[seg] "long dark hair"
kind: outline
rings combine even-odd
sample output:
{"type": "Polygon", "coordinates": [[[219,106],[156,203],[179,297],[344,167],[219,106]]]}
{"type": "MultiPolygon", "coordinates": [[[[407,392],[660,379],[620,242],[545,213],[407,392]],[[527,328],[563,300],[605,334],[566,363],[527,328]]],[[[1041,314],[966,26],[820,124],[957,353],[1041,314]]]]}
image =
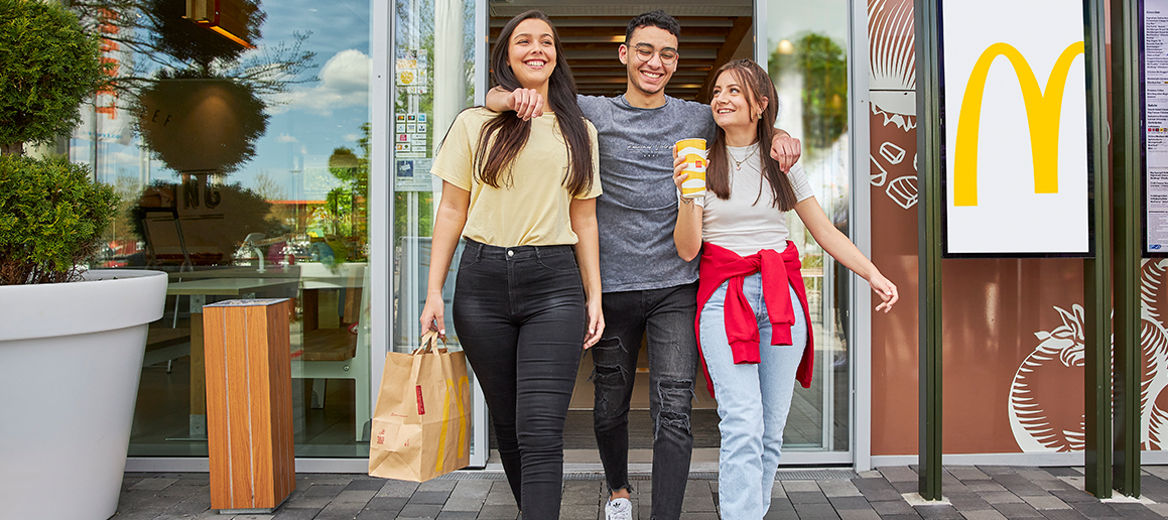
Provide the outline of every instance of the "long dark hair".
{"type": "MultiPolygon", "coordinates": [[[[514,17],[504,26],[492,50],[490,60],[494,83],[509,92],[522,87],[509,65],[509,41],[517,25],[525,20],[534,18],[546,22],[552,31],[556,56],[554,69],[549,78],[548,101],[556,113],[557,124],[567,146],[569,155],[569,167],[562,184],[573,195],[581,195],[591,190],[593,174],[592,167],[592,145],[583,114],[577,103],[577,91],[572,73],[566,61],[563,46],[554,26],[545,14],[537,10],[530,10],[514,17]]],[[[474,162],[481,182],[496,188],[503,184],[510,185],[512,181],[510,166],[526,144],[531,130],[531,123],[520,119],[513,110],[501,114],[487,122],[482,129],[474,162]]]]}
{"type": "MultiPolygon", "coordinates": [[[[768,152],[775,133],[774,125],[777,114],[777,92],[767,73],[753,61],[748,59],[733,60],[722,66],[715,75],[715,80],[728,71],[746,91],[747,104],[751,117],[759,111],[755,106],[761,104],[760,100],[765,97],[768,102],[757,125],[757,140],[761,157],[763,178],[769,183],[773,196],[773,206],[782,211],[788,211],[794,208],[796,202],[796,196],[788,176],[780,170],[778,162],[772,159],[768,152]]],[[[709,161],[706,176],[707,187],[721,199],[728,199],[730,195],[729,160],[725,146],[725,131],[718,126],[714,143],[709,150],[709,161]]],[[[761,200],[762,186],[760,185],[755,204],[761,200]]]]}

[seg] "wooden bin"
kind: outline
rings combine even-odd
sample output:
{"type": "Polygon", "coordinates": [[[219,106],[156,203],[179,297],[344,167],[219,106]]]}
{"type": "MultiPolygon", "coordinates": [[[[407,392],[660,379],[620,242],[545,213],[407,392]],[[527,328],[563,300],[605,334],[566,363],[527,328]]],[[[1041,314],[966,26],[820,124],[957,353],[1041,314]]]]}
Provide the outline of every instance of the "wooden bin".
{"type": "Polygon", "coordinates": [[[204,306],[203,311],[211,506],[222,512],[271,512],[285,500],[295,488],[289,325],[289,299],[248,299],[225,301],[204,306]]]}

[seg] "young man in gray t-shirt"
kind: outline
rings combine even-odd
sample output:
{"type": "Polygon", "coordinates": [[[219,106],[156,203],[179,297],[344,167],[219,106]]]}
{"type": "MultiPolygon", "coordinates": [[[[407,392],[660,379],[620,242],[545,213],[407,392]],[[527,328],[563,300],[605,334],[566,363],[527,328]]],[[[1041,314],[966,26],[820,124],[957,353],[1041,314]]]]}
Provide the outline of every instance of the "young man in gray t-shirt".
{"type": "MultiPolygon", "coordinates": [[[[688,475],[693,441],[690,423],[692,396],[698,359],[694,327],[699,262],[680,259],[672,237],[678,211],[678,198],[673,180],[672,145],[683,138],[699,137],[713,143],[715,129],[710,106],[665,96],[664,88],[677,68],[679,23],[661,10],[636,16],[628,25],[625,43],[619,46],[618,55],[627,70],[626,94],[615,97],[578,96],[579,106],[598,131],[602,193],[597,202],[605,330],[602,339],[592,349],[595,391],[594,424],[599,451],[611,493],[605,516],[612,520],[632,519],[628,473],[628,413],[642,336],[646,334],[650,373],[650,411],[653,421],[652,519],[679,519],[688,475]]],[[[502,91],[497,88],[487,94],[486,107],[499,111],[515,110],[523,119],[542,115],[543,100],[531,90],[502,91]]],[[[772,155],[785,170],[799,158],[800,142],[781,130],[772,147],[772,155]]]]}

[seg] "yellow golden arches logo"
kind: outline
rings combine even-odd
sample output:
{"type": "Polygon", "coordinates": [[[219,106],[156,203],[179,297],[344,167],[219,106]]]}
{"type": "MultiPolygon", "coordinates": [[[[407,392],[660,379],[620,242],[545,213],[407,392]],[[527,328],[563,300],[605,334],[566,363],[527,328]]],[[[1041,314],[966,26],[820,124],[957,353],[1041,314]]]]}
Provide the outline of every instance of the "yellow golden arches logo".
{"type": "Polygon", "coordinates": [[[1005,43],[996,43],[987,48],[976,61],[966,87],[958,120],[954,161],[954,206],[974,206],[978,205],[977,180],[978,144],[982,102],[987,75],[991,64],[998,56],[1005,56],[1012,66],[1019,81],[1028,120],[1034,171],[1035,193],[1058,193],[1058,151],[1060,120],[1065,83],[1072,63],[1076,56],[1084,53],[1084,41],[1079,41],[1066,48],[1058,58],[1047,81],[1045,94],[1040,88],[1032,68],[1020,52],[1014,47],[1005,43]]]}

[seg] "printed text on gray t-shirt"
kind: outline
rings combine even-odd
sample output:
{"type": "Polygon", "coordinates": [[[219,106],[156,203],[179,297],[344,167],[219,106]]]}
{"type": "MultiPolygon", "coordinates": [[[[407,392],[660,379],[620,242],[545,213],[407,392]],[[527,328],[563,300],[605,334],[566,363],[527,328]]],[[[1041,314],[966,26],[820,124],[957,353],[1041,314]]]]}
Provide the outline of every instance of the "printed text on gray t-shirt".
{"type": "Polygon", "coordinates": [[[698,260],[686,263],[678,256],[673,238],[678,206],[676,188],[672,180],[672,147],[677,140],[700,137],[712,143],[715,129],[709,106],[666,96],[664,106],[651,109],[634,108],[622,97],[578,96],[579,106],[598,131],[600,158],[600,175],[603,193],[597,200],[601,277],[604,292],[659,289],[695,282],[698,277],[698,260]]]}

